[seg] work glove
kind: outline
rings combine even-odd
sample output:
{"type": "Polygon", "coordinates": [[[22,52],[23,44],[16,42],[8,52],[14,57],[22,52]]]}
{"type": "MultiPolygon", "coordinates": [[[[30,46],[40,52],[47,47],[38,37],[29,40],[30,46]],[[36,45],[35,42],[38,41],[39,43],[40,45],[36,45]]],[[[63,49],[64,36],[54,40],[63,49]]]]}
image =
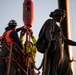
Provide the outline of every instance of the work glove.
{"type": "Polygon", "coordinates": [[[33,36],[33,32],[30,28],[29,31],[30,34],[28,34],[32,37],[31,38],[35,37],[33,36]]]}
{"type": "Polygon", "coordinates": [[[26,30],[26,26],[19,27],[22,29],[20,30],[26,30]]]}
{"type": "Polygon", "coordinates": [[[33,32],[30,28],[29,30],[30,34],[33,34],[33,32]]]}

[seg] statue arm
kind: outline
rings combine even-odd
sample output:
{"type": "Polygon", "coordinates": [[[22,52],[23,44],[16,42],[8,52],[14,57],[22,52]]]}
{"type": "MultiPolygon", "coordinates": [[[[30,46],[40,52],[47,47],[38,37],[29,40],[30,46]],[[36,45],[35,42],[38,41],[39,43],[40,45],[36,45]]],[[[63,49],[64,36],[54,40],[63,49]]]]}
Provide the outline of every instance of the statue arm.
{"type": "Polygon", "coordinates": [[[72,40],[68,39],[66,39],[63,35],[64,43],[66,43],[68,45],[76,46],[76,42],[72,40]]]}

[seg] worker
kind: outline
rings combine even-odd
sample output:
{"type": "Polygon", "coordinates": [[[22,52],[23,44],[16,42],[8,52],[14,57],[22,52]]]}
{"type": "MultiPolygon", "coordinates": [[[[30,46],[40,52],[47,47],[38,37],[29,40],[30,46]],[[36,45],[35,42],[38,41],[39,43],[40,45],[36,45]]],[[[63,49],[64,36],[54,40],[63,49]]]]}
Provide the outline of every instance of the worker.
{"type": "Polygon", "coordinates": [[[30,29],[28,33],[31,38],[31,40],[27,41],[25,44],[26,48],[26,52],[28,55],[28,61],[26,61],[27,63],[28,75],[34,75],[34,71],[35,73],[34,68],[36,69],[35,64],[35,61],[36,63],[35,59],[37,51],[36,46],[36,41],[37,41],[35,37],[34,38],[33,33],[31,29],[30,29]]]}
{"type": "MultiPolygon", "coordinates": [[[[21,42],[18,36],[17,32],[23,29],[23,26],[17,29],[16,30],[17,24],[18,23],[14,20],[10,20],[7,27],[5,28],[5,32],[3,33],[2,40],[3,40],[2,43],[8,43],[12,43],[10,42],[14,43],[13,42],[17,44],[20,48],[17,50],[23,50],[23,47],[21,42]]],[[[0,51],[0,57],[7,56],[9,55],[9,49],[11,48],[8,48],[9,47],[8,44],[7,44],[7,48],[6,45],[5,48],[0,51]]],[[[12,61],[11,61],[10,74],[11,75],[16,75],[16,67],[17,69],[16,65],[18,65],[12,61]]],[[[7,66],[5,67],[5,71],[3,70],[3,71],[2,73],[0,69],[0,75],[5,75],[7,70],[6,71],[7,67],[6,69],[7,66]]],[[[7,64],[7,63],[8,62],[6,58],[5,63],[4,65],[7,64]]],[[[3,69],[2,66],[0,68],[2,68],[3,69]]],[[[12,49],[12,51],[13,51],[13,50],[12,49]]],[[[13,55],[13,57],[14,57],[14,56],[13,55]]],[[[1,60],[0,59],[0,61],[1,61],[1,60]]],[[[4,62],[4,61],[3,60],[3,62],[4,62]]],[[[3,67],[4,67],[4,66],[3,66],[3,67]]]]}
{"type": "Polygon", "coordinates": [[[21,28],[16,29],[17,24],[15,20],[11,20],[8,24],[8,27],[5,28],[6,32],[5,30],[5,36],[6,34],[5,39],[7,43],[14,42],[22,49],[23,49],[22,45],[19,39],[17,32],[20,31],[21,28]],[[8,40],[8,38],[9,38],[9,39],[8,40]]]}

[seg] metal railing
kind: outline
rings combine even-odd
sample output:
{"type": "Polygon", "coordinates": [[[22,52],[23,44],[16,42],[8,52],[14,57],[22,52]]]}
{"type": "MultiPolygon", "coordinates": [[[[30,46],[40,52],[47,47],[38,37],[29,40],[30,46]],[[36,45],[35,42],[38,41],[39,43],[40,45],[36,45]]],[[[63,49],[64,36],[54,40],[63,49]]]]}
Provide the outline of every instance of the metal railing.
{"type": "MultiPolygon", "coordinates": [[[[4,46],[9,45],[10,45],[9,52],[9,56],[0,57],[0,60],[4,59],[8,59],[7,70],[7,74],[5,75],[10,75],[10,68],[11,60],[15,62],[20,68],[20,70],[21,68],[23,72],[27,75],[28,75],[28,71],[27,73],[25,70],[21,65],[16,59],[12,58],[12,47],[15,45],[19,48],[21,53],[23,53],[23,55],[25,55],[21,50],[20,48],[16,43],[12,42],[10,43],[0,43],[0,51],[2,49],[2,45],[6,45],[4,46]]],[[[18,52],[16,48],[13,49],[17,52],[18,52]]],[[[25,63],[26,63],[26,62],[25,61],[25,63]]]]}

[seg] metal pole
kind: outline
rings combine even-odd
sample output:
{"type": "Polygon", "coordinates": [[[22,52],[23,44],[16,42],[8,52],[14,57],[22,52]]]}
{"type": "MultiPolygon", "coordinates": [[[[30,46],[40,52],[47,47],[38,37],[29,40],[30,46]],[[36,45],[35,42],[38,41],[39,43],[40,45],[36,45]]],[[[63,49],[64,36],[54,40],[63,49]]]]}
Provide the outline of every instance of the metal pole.
{"type": "MultiPolygon", "coordinates": [[[[62,29],[65,37],[68,38],[68,23],[67,25],[68,21],[67,23],[68,18],[66,14],[66,17],[62,23],[61,24],[62,29]]],[[[58,6],[59,8],[64,10],[67,11],[66,6],[67,8],[66,4],[66,0],[58,0],[58,6]]],[[[68,46],[65,45],[64,47],[69,58],[68,46]]],[[[67,13],[67,12],[66,11],[66,13],[67,13]]]]}
{"type": "Polygon", "coordinates": [[[7,75],[10,75],[10,68],[12,55],[12,42],[10,45],[10,52],[9,57],[7,63],[8,61],[7,70],[7,75]]]}
{"type": "MultiPolygon", "coordinates": [[[[69,0],[58,0],[58,4],[60,9],[64,9],[66,12],[66,20],[65,18],[64,22],[61,23],[61,26],[63,30],[64,34],[67,38],[71,38],[71,33],[70,35],[71,31],[70,28],[71,30],[70,25],[70,11],[69,4],[69,0]]],[[[72,51],[70,46],[67,46],[65,45],[66,52],[70,60],[71,59],[72,61],[72,51]]],[[[71,69],[73,70],[72,66],[72,62],[70,65],[71,65],[71,69]]]]}

